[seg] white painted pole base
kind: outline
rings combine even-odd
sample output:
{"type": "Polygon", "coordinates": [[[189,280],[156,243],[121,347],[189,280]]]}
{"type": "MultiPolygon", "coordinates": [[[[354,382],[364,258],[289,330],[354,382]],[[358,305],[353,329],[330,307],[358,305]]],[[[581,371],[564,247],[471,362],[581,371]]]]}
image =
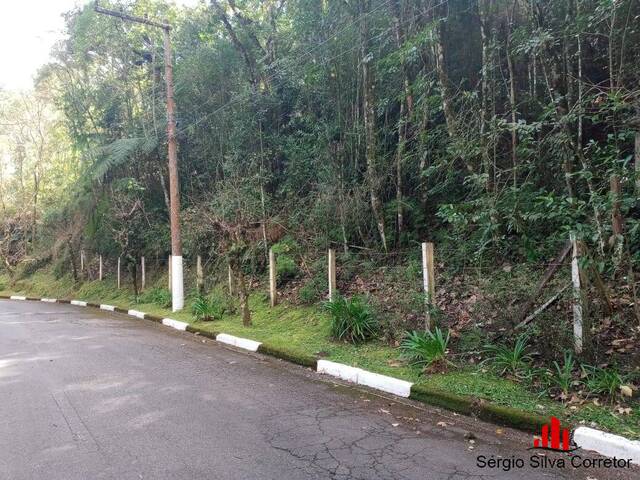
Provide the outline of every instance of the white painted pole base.
{"type": "Polygon", "coordinates": [[[172,311],[174,312],[184,309],[183,279],[183,256],[171,256],[171,271],[172,311]]]}

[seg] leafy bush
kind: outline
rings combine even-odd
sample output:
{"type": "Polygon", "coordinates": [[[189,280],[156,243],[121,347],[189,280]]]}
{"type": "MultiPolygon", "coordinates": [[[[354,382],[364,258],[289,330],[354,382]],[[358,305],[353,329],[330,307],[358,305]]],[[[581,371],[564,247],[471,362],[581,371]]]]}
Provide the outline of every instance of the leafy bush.
{"type": "Polygon", "coordinates": [[[152,288],[142,293],[138,298],[138,303],[146,303],[155,304],[163,308],[167,308],[171,307],[172,303],[172,297],[171,293],[168,289],[158,288],[152,288]]]}
{"type": "Polygon", "coordinates": [[[197,296],[192,305],[192,313],[198,321],[211,321],[222,318],[225,310],[224,306],[214,299],[201,295],[197,296]]]}
{"type": "Polygon", "coordinates": [[[583,374],[586,376],[586,386],[588,391],[593,394],[607,396],[612,400],[615,399],[620,390],[620,387],[625,384],[626,379],[621,374],[616,371],[609,369],[586,365],[582,365],[583,374]]]}
{"type": "Polygon", "coordinates": [[[337,339],[346,340],[353,343],[363,342],[373,337],[378,332],[379,324],[366,300],[358,295],[349,300],[341,296],[337,296],[333,301],[326,302],[325,307],[331,315],[331,326],[332,336],[337,339]]]}
{"type": "Polygon", "coordinates": [[[284,283],[289,280],[294,278],[298,275],[299,270],[294,257],[295,253],[298,248],[298,244],[291,238],[286,238],[273,245],[272,249],[276,257],[276,272],[278,283],[284,283]]]}
{"type": "Polygon", "coordinates": [[[302,303],[307,304],[311,304],[319,300],[324,292],[327,290],[327,281],[325,277],[315,276],[308,282],[299,289],[298,294],[299,299],[302,303]]]}
{"type": "Polygon", "coordinates": [[[525,333],[517,337],[513,347],[502,345],[487,345],[485,352],[489,356],[483,363],[489,362],[502,375],[507,374],[519,379],[528,378],[531,372],[530,367],[532,356],[526,352],[528,345],[528,337],[525,333]]]}
{"type": "Polygon", "coordinates": [[[413,331],[407,333],[400,347],[402,351],[401,356],[414,364],[423,365],[427,367],[436,362],[441,362],[446,361],[447,349],[450,337],[450,333],[448,330],[445,335],[437,326],[433,332],[429,331],[421,332],[413,331]]]}

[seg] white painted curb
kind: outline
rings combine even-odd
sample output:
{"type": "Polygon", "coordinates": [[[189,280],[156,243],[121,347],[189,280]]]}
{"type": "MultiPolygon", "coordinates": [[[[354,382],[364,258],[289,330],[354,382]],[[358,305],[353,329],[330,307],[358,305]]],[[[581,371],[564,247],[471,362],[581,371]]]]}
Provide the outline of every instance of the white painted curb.
{"type": "Polygon", "coordinates": [[[18,300],[25,301],[26,299],[26,297],[24,296],[18,296],[14,295],[9,297],[11,298],[9,299],[14,300],[18,300]]]}
{"type": "Polygon", "coordinates": [[[325,360],[318,360],[317,365],[317,371],[320,373],[330,375],[341,379],[347,381],[403,397],[408,398],[410,394],[412,383],[402,380],[367,371],[359,368],[325,360]]]}
{"type": "Polygon", "coordinates": [[[619,459],[630,459],[634,463],[640,465],[640,441],[632,441],[620,436],[611,434],[587,427],[579,427],[574,431],[573,438],[577,446],[586,450],[591,450],[603,455],[610,457],[616,457],[619,459]]]}
{"type": "Polygon", "coordinates": [[[40,300],[41,302],[52,303],[56,303],[57,301],[56,299],[52,298],[41,298],[40,300]]]}
{"type": "Polygon", "coordinates": [[[356,383],[358,382],[358,376],[361,371],[361,369],[326,360],[318,360],[317,365],[317,372],[333,376],[349,382],[356,383]]]}
{"type": "Polygon", "coordinates": [[[162,324],[178,330],[185,331],[187,326],[188,326],[188,323],[183,322],[168,318],[164,318],[162,321],[162,324]]]}
{"type": "Polygon", "coordinates": [[[70,303],[72,305],[81,306],[86,307],[87,306],[87,302],[83,301],[75,300],[71,300],[70,303]]]}
{"type": "Polygon", "coordinates": [[[216,341],[227,344],[232,345],[236,347],[255,352],[261,344],[261,342],[257,342],[249,339],[246,339],[222,333],[216,336],[216,341]]]}
{"type": "Polygon", "coordinates": [[[140,311],[134,310],[128,310],[128,315],[136,317],[142,319],[144,319],[145,315],[145,313],[140,311]]]}
{"type": "Polygon", "coordinates": [[[379,374],[363,370],[358,374],[358,384],[370,387],[375,389],[384,391],[401,397],[408,398],[411,392],[412,383],[410,382],[379,374]]]}
{"type": "Polygon", "coordinates": [[[110,311],[113,312],[115,311],[115,307],[111,305],[101,304],[99,308],[102,310],[110,311]]]}

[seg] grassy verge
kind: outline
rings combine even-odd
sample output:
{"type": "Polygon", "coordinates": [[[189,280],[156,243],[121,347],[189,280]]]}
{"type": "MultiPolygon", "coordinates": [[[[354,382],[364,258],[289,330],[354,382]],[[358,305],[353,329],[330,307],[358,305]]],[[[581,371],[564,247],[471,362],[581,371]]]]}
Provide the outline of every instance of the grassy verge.
{"type": "MultiPolygon", "coordinates": [[[[415,382],[426,387],[489,401],[496,404],[543,416],[555,415],[572,424],[584,423],[632,438],[640,438],[640,409],[636,405],[631,414],[619,415],[609,408],[592,404],[569,408],[542,395],[537,396],[521,385],[477,369],[462,369],[443,374],[423,375],[417,367],[397,364],[398,350],[381,343],[373,342],[358,346],[332,341],[330,337],[330,320],[318,307],[305,307],[282,304],[271,309],[264,294],[253,294],[250,300],[253,326],[248,328],[243,327],[239,315],[226,315],[223,319],[213,322],[196,322],[188,308],[176,314],[153,303],[139,303],[127,289],[117,290],[113,281],[88,282],[77,288],[68,277],[57,280],[42,270],[27,279],[19,281],[9,288],[7,278],[0,278],[0,293],[12,293],[55,298],[72,298],[97,303],[108,303],[127,308],[134,308],[159,317],[169,317],[188,322],[201,331],[223,332],[267,343],[270,347],[287,350],[302,357],[316,356],[415,382]]],[[[191,303],[187,298],[186,305],[191,303]]]]}

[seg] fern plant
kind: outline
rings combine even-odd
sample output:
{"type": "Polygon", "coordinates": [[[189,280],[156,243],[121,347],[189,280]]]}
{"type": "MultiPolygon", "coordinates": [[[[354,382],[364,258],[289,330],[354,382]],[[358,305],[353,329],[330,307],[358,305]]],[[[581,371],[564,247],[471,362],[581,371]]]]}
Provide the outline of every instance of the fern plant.
{"type": "Polygon", "coordinates": [[[445,335],[437,326],[433,331],[416,332],[418,331],[408,332],[405,337],[400,346],[402,352],[401,357],[409,361],[413,364],[422,365],[426,367],[438,362],[444,362],[451,363],[446,360],[447,350],[451,332],[447,331],[445,335]]]}
{"type": "Polygon", "coordinates": [[[367,302],[361,296],[355,296],[351,299],[347,299],[341,296],[337,296],[333,301],[326,302],[325,306],[331,317],[331,331],[334,338],[355,343],[363,342],[375,336],[379,328],[379,324],[367,302]]]}

